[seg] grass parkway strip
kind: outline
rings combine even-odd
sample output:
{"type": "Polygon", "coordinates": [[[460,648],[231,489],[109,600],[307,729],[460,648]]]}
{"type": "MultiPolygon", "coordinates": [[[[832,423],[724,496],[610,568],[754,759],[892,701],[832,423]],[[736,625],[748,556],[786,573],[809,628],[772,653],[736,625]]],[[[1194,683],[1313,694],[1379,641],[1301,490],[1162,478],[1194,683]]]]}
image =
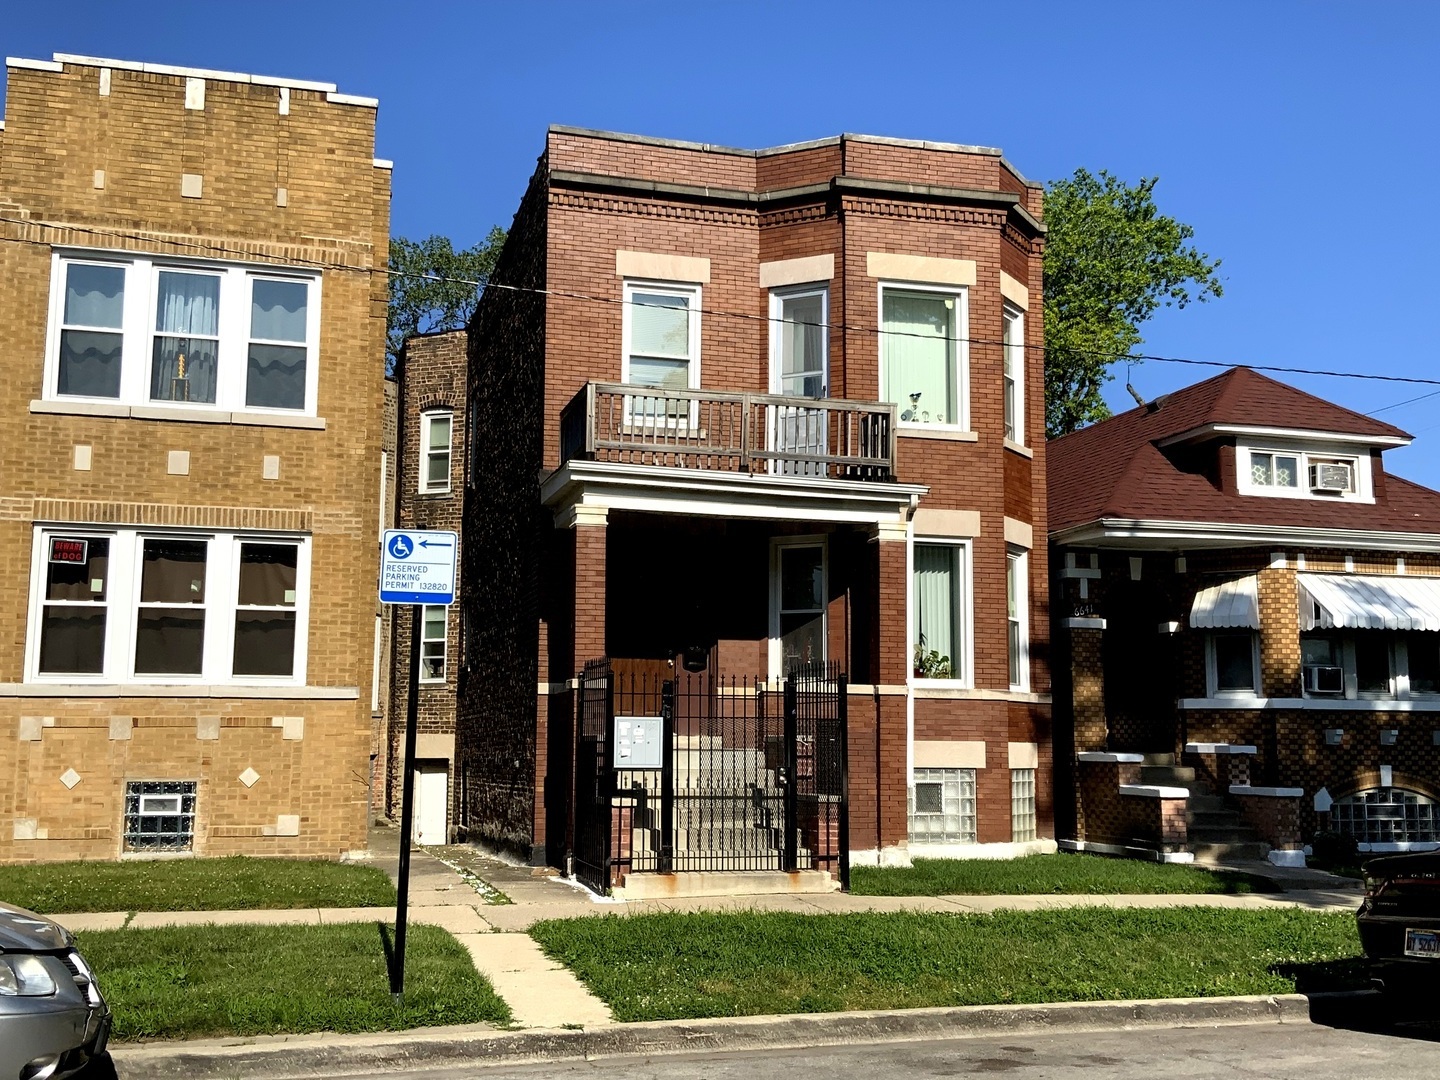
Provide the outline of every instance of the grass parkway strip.
{"type": "Polygon", "coordinates": [[[87,932],[77,935],[79,947],[93,969],[114,1014],[116,1041],[331,1031],[348,1033],[386,1031],[434,1025],[511,1022],[510,1009],[474,967],[467,950],[445,931],[420,924],[408,928],[405,1002],[397,1008],[389,995],[385,944],[377,923],[319,926],[176,927],[87,932]]]}
{"type": "Polygon", "coordinates": [[[559,920],[538,923],[529,931],[548,955],[569,967],[623,1021],[989,1004],[1218,996],[1294,992],[1297,978],[1360,954],[1353,917],[1288,910],[1236,911],[1199,908],[1124,910],[1084,907],[1064,910],[967,915],[901,913],[812,916],[783,913],[677,914],[559,920]]]}
{"type": "Polygon", "coordinates": [[[48,915],[80,912],[285,909],[312,907],[343,907],[394,906],[397,895],[386,874],[376,867],[323,861],[296,861],[235,856],[222,858],[116,862],[92,861],[0,866],[0,900],[48,915]]]}
{"type": "Polygon", "coordinates": [[[854,867],[851,872],[851,891],[856,895],[901,896],[1058,894],[1202,894],[1247,893],[1256,889],[1254,881],[1242,874],[1211,871],[1188,865],[1151,863],[1083,854],[1042,854],[1007,860],[915,859],[911,868],[854,867]]]}

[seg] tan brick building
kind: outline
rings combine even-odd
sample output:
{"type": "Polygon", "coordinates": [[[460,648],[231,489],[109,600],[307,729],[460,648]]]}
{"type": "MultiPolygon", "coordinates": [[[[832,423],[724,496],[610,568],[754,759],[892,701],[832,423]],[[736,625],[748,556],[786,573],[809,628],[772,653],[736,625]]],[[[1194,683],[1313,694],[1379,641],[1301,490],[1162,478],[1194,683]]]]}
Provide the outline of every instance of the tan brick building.
{"type": "Polygon", "coordinates": [[[52,62],[11,59],[0,151],[0,341],[7,363],[0,412],[0,861],[106,858],[157,851],[333,857],[366,844],[382,417],[390,165],[374,158],[375,100],[340,94],[332,84],[59,55],[52,62]]]}
{"type": "Polygon", "coordinates": [[[754,151],[553,127],[493,278],[470,327],[463,661],[455,753],[455,823],[464,835],[506,845],[537,862],[586,864],[593,879],[644,869],[734,867],[832,869],[841,858],[903,861],[911,852],[1005,854],[1051,847],[1050,751],[1041,326],[1042,193],[992,148],[854,136],[754,151]],[[673,776],[624,768],[606,730],[616,711],[664,715],[673,776]],[[797,735],[787,726],[786,679],[827,665],[797,735]],[[593,851],[595,806],[609,836],[593,851]]]}

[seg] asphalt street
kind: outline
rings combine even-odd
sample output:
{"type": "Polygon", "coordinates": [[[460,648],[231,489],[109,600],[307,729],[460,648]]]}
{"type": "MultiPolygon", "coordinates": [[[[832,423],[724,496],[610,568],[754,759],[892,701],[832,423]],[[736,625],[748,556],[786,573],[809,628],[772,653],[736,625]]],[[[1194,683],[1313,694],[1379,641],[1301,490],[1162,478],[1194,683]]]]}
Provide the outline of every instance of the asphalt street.
{"type": "MultiPolygon", "coordinates": [[[[536,1080],[541,1077],[580,1080],[618,1075],[630,1080],[903,1080],[992,1075],[1027,1080],[1032,1078],[1142,1080],[1379,1080],[1440,1078],[1440,1021],[1387,1024],[1376,1022],[1357,1030],[1299,1023],[1067,1033],[1038,1038],[1013,1034],[949,1041],[924,1041],[762,1052],[633,1058],[519,1066],[467,1067],[373,1074],[373,1080],[423,1076],[435,1080],[482,1076],[486,1080],[536,1080]]],[[[1336,1022],[1356,1021],[1353,1006],[1345,1006],[1336,1022]]]]}

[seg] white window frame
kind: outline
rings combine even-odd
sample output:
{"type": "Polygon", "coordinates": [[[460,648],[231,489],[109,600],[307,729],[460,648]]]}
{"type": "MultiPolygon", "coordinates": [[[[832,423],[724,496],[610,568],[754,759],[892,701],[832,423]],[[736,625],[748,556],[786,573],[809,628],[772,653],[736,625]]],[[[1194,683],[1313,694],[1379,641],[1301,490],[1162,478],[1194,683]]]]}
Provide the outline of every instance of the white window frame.
{"type": "Polygon", "coordinates": [[[800,285],[772,288],[769,294],[770,329],[769,342],[770,370],[769,384],[770,394],[783,395],[783,374],[782,370],[783,337],[786,327],[784,320],[784,301],[818,295],[821,299],[821,399],[829,397],[830,367],[830,338],[829,333],[830,303],[830,289],[827,281],[800,285]]]}
{"type": "Polygon", "coordinates": [[[1343,630],[1331,629],[1302,633],[1302,697],[1316,701],[1369,700],[1379,701],[1402,700],[1440,701],[1440,692],[1412,691],[1410,684],[1409,661],[1409,635],[1424,633],[1420,631],[1343,630]],[[1343,691],[1338,694],[1322,694],[1311,692],[1303,683],[1303,638],[1312,637],[1334,637],[1339,647],[1338,665],[1343,673],[1343,691]],[[1360,690],[1358,686],[1358,667],[1355,645],[1360,636],[1367,634],[1383,636],[1388,649],[1390,691],[1386,692],[1360,690]]]}
{"type": "Polygon", "coordinates": [[[1247,632],[1239,628],[1206,632],[1205,638],[1205,654],[1207,687],[1209,698],[1255,698],[1260,696],[1262,679],[1260,649],[1260,635],[1253,630],[1248,632],[1251,645],[1253,682],[1250,690],[1220,690],[1218,684],[1218,668],[1215,644],[1215,637],[1220,634],[1228,636],[1239,636],[1247,632]]]}
{"type": "Polygon", "coordinates": [[[55,403],[86,403],[170,411],[190,410],[284,417],[315,417],[317,413],[322,277],[318,271],[280,266],[236,263],[84,249],[62,249],[53,253],[42,398],[55,403]],[[154,400],[150,395],[159,275],[163,271],[209,274],[220,278],[215,402],[154,400]],[[126,276],[123,306],[120,390],[116,398],[57,393],[67,266],[78,263],[124,268],[126,276]],[[257,279],[284,280],[307,285],[305,399],[303,408],[293,409],[246,405],[248,349],[252,341],[251,334],[252,283],[257,279]]]}
{"type": "Polygon", "coordinates": [[[782,648],[781,619],[781,554],[786,548],[818,548],[821,552],[822,579],[821,634],[820,638],[824,652],[821,661],[829,660],[828,622],[830,561],[827,536],[823,534],[777,537],[771,540],[769,596],[769,613],[768,666],[771,681],[776,684],[785,677],[782,648]]]}
{"type": "Polygon", "coordinates": [[[1017,624],[1017,638],[1019,681],[1010,680],[1009,689],[1018,692],[1028,692],[1030,687],[1029,572],[1029,552],[1022,548],[1007,545],[1006,554],[1007,633],[1007,679],[1010,665],[1009,627],[1012,622],[1017,624]],[[1015,589],[1016,614],[1012,619],[1008,612],[1011,589],[1015,589]]]}
{"type": "Polygon", "coordinates": [[[447,493],[451,490],[454,465],[454,447],[455,421],[453,409],[445,408],[423,411],[420,416],[418,451],[418,493],[423,494],[447,493]],[[444,483],[429,481],[429,469],[431,458],[442,452],[431,448],[430,443],[431,429],[436,420],[443,417],[448,422],[448,436],[444,452],[447,465],[444,483]]]}
{"type": "Polygon", "coordinates": [[[908,684],[915,688],[971,689],[974,685],[974,664],[973,539],[936,536],[912,536],[906,546],[906,569],[907,653],[906,660],[908,684]],[[956,547],[961,550],[960,589],[960,631],[963,635],[959,657],[952,655],[952,678],[923,678],[914,675],[913,652],[919,633],[917,624],[918,612],[914,595],[914,549],[916,545],[956,547]]]}
{"type": "Polygon", "coordinates": [[[419,644],[421,650],[418,681],[423,684],[443,684],[447,682],[449,673],[448,654],[449,608],[444,605],[422,605],[419,644]],[[438,655],[440,662],[440,676],[426,676],[427,645],[434,645],[438,642],[439,646],[438,655]],[[437,638],[427,636],[428,626],[428,614],[434,610],[438,610],[444,613],[441,635],[437,638]]]}
{"type": "Polygon", "coordinates": [[[1004,411],[1007,399],[1011,399],[1013,432],[1004,435],[1005,440],[1019,446],[1025,446],[1025,415],[1026,409],[1025,386],[1025,312],[1017,306],[1007,302],[1002,305],[1002,433],[1004,422],[1004,411]]]}
{"type": "MultiPolygon", "coordinates": [[[[957,401],[960,416],[957,422],[940,424],[896,419],[900,435],[915,431],[944,431],[967,432],[971,431],[968,287],[887,280],[878,283],[878,369],[877,400],[885,402],[885,355],[884,304],[887,291],[933,293],[954,298],[956,302],[956,349],[955,353],[957,401]]],[[[898,418],[905,410],[906,402],[895,402],[898,418]]]]}
{"type": "Polygon", "coordinates": [[[1287,445],[1281,441],[1272,440],[1264,442],[1238,442],[1236,448],[1236,479],[1238,494],[1257,497],[1296,499],[1323,502],[1351,502],[1374,503],[1374,495],[1371,454],[1366,450],[1357,450],[1353,445],[1329,444],[1287,445]],[[1293,457],[1297,460],[1297,486],[1292,488],[1254,483],[1251,474],[1251,454],[1293,457]],[[1343,463],[1350,464],[1354,488],[1348,493],[1324,494],[1312,493],[1309,484],[1310,465],[1320,463],[1343,463]]]}
{"type": "Polygon", "coordinates": [[[81,685],[185,685],[306,686],[311,570],[311,537],[294,534],[174,530],[133,527],[102,529],[91,526],[44,525],[34,528],[25,656],[25,682],[40,684],[81,685]],[[200,674],[135,674],[134,667],[145,540],[196,541],[207,543],[204,647],[200,674]],[[49,537],[104,538],[110,541],[106,598],[107,613],[103,664],[101,673],[42,673],[39,669],[42,606],[46,584],[49,537]],[[252,543],[296,546],[295,653],[291,676],[233,675],[236,613],[240,610],[238,595],[241,545],[252,543]]]}
{"type": "Polygon", "coordinates": [[[199,782],[195,780],[126,780],[122,788],[121,823],[121,850],[124,855],[136,857],[191,854],[195,851],[196,828],[199,806],[199,782]],[[134,818],[138,821],[147,817],[188,819],[189,832],[165,833],[132,833],[127,827],[129,819],[128,806],[132,797],[138,803],[134,818]],[[185,844],[161,844],[132,846],[132,837],[147,835],[162,837],[187,837],[185,844]],[[166,800],[179,799],[178,808],[174,813],[153,810],[146,814],[147,800],[166,800]],[[131,789],[156,784],[182,788],[180,791],[168,793],[142,793],[131,789]],[[190,800],[191,811],[185,812],[186,799],[190,800]]]}
{"type": "MultiPolygon", "coordinates": [[[[697,284],[641,279],[624,279],[623,284],[621,382],[627,385],[631,383],[633,312],[638,303],[634,298],[635,293],[640,292],[684,297],[687,301],[689,318],[688,363],[688,390],[698,390],[701,384],[701,331],[702,287],[697,284]]],[[[665,423],[667,418],[643,417],[637,414],[631,422],[665,423]]],[[[692,427],[697,422],[694,418],[695,409],[692,405],[692,427]]],[[[672,417],[667,420],[673,424],[680,418],[672,417]]],[[[629,411],[627,398],[627,420],[629,411]]]]}

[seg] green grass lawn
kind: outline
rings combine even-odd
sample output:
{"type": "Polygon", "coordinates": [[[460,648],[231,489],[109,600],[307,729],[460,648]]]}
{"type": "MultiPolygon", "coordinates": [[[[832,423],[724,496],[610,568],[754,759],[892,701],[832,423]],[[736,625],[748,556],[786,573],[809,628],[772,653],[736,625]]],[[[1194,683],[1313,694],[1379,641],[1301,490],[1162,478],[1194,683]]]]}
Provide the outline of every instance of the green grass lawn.
{"type": "Polygon", "coordinates": [[[0,900],[45,914],[84,912],[210,910],[275,908],[393,906],[397,896],[385,873],[375,867],[324,861],[304,861],[235,857],[109,862],[94,861],[0,866],[0,900]]]}
{"type": "Polygon", "coordinates": [[[1360,953],[1353,915],[1317,915],[1297,910],[1235,911],[1202,908],[1082,909],[967,915],[899,913],[810,916],[786,913],[664,914],[551,921],[537,924],[529,931],[547,953],[574,971],[623,1021],[1006,1003],[1133,999],[1294,992],[1296,977],[1360,953]]]}
{"type": "Polygon", "coordinates": [[[1192,894],[1252,892],[1253,881],[1242,875],[1212,872],[1189,865],[1164,864],[1083,854],[1041,854],[1012,859],[915,859],[912,868],[853,867],[851,871],[851,890],[854,894],[896,896],[1055,894],[1140,894],[1161,893],[1192,894]]]}
{"type": "Polygon", "coordinates": [[[488,1022],[502,1026],[511,1020],[509,1008],[475,969],[465,948],[442,929],[412,924],[407,939],[407,976],[403,1007],[395,1007],[389,993],[384,943],[376,923],[323,926],[178,927],[87,932],[77,935],[79,947],[94,971],[115,1018],[114,1037],[119,1040],[190,1038],[278,1033],[387,1031],[430,1025],[488,1022]]]}

